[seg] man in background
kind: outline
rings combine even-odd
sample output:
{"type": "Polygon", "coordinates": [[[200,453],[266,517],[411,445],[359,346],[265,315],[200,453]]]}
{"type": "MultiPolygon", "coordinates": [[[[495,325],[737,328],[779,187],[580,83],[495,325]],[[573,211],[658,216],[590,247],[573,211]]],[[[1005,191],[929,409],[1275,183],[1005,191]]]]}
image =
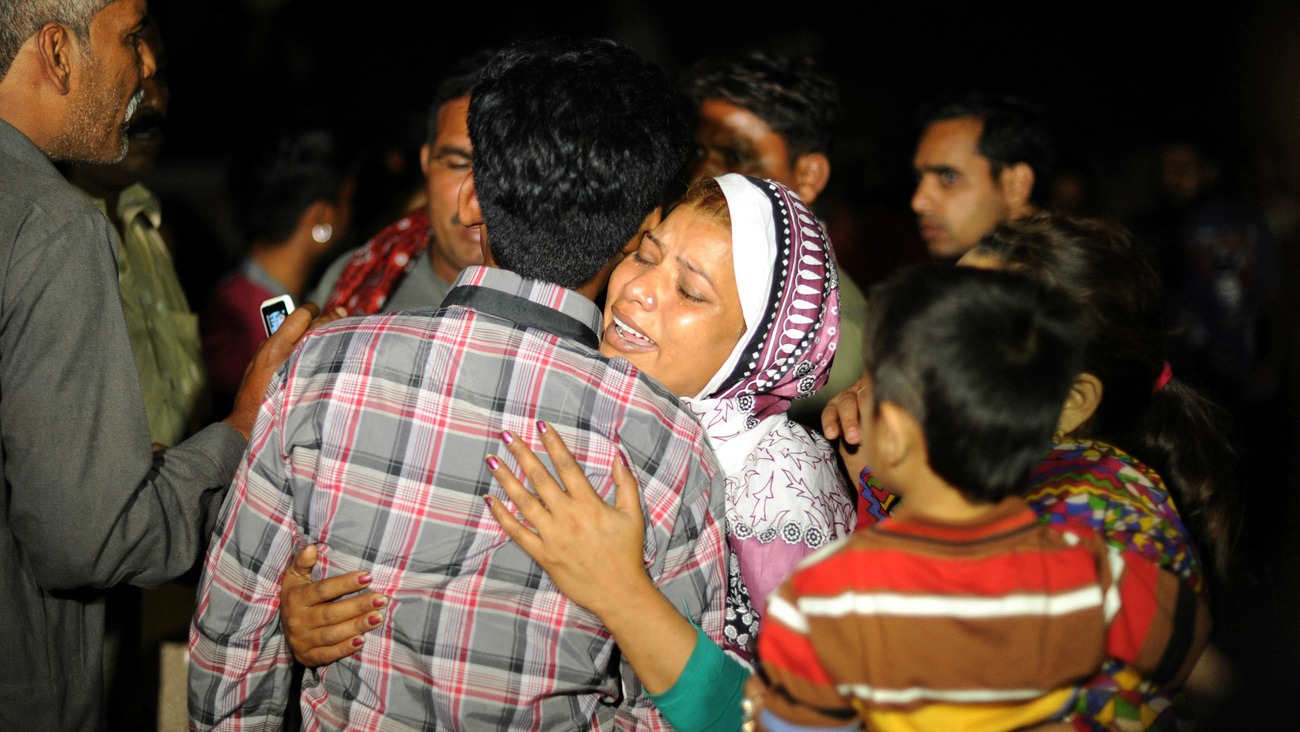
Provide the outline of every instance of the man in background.
{"type": "Polygon", "coordinates": [[[438,306],[463,268],[484,263],[478,228],[464,225],[457,212],[457,197],[461,184],[470,172],[472,149],[467,124],[470,90],[492,52],[484,50],[461,59],[439,85],[429,109],[428,138],[419,151],[427,196],[425,204],[381,230],[366,244],[338,258],[325,272],[310,298],[328,311],[343,306],[351,316],[438,306]]]}
{"type": "MultiPolygon", "coordinates": [[[[818,71],[811,59],[754,51],[736,56],[703,58],[687,70],[680,84],[696,115],[694,135],[698,154],[693,177],[716,176],[733,172],[773,180],[793,189],[811,210],[831,176],[830,149],[840,106],[838,87],[833,80],[818,71]]],[[[860,287],[849,278],[841,265],[837,271],[841,301],[840,338],[828,383],[815,395],[794,401],[789,413],[793,419],[815,427],[820,426],[820,413],[830,397],[852,384],[863,371],[860,343],[866,301],[860,287]]]]}
{"type": "Polygon", "coordinates": [[[1040,190],[1048,183],[1055,152],[1054,144],[1041,112],[1029,102],[1012,97],[970,92],[935,100],[921,110],[922,129],[914,159],[917,184],[911,203],[931,257],[956,260],[1003,221],[1032,213],[1040,190]]]}
{"type": "Polygon", "coordinates": [[[155,167],[162,147],[170,97],[166,76],[167,56],[156,22],[144,27],[141,38],[156,58],[156,73],[140,83],[145,93],[128,126],[128,151],[118,163],[102,165],[74,164],[66,167],[65,176],[102,209],[119,235],[118,270],[121,299],[153,442],[163,446],[175,445],[202,426],[207,418],[206,381],[196,318],[179,283],[162,227],[162,211],[158,197],[141,182],[155,167]]]}

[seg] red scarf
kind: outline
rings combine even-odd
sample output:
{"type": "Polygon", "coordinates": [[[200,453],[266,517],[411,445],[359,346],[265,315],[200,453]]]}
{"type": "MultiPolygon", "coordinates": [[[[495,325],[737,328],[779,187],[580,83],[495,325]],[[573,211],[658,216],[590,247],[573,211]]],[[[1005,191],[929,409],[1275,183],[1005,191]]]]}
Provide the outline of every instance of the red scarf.
{"type": "Polygon", "coordinates": [[[353,255],[340,274],[325,307],[326,312],[340,306],[345,308],[350,316],[377,314],[430,243],[430,223],[427,209],[421,206],[379,232],[353,255]]]}

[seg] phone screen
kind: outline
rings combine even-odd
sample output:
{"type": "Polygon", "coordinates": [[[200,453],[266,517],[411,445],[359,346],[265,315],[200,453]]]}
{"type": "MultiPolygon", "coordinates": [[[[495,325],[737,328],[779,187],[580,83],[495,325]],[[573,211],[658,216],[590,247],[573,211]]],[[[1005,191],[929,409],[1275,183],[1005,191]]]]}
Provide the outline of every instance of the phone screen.
{"type": "Polygon", "coordinates": [[[268,332],[273,334],[279,327],[287,315],[283,309],[275,309],[266,314],[266,323],[268,332]]]}
{"type": "Polygon", "coordinates": [[[276,331],[293,309],[293,304],[288,295],[268,299],[261,304],[261,313],[266,333],[268,337],[276,331]]]}

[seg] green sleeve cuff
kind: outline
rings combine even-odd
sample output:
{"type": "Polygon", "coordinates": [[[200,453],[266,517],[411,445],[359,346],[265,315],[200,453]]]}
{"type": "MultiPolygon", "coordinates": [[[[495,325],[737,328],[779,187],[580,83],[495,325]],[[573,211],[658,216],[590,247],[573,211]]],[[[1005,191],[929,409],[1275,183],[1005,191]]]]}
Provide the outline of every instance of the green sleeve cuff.
{"type": "Polygon", "coordinates": [[[749,669],[727,654],[697,627],[697,640],[687,664],[671,688],[659,694],[651,694],[650,698],[673,727],[680,730],[698,730],[702,732],[735,732],[740,729],[742,719],[741,708],[744,684],[750,673],[749,669]]]}

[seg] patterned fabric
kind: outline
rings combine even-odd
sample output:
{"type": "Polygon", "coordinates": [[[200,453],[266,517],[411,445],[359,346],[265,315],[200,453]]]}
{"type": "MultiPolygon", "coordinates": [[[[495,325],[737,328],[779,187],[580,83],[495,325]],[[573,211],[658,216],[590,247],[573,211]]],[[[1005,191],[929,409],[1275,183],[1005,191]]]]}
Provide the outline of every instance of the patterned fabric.
{"type": "Polygon", "coordinates": [[[887,517],[897,505],[899,501],[898,497],[887,490],[875,479],[868,467],[859,474],[858,485],[859,497],[855,530],[865,529],[887,517]]]}
{"type": "Polygon", "coordinates": [[[278,621],[279,580],[295,549],[310,540],[323,545],[319,571],[325,576],[363,568],[373,575],[372,589],[392,598],[384,623],[354,656],[304,675],[300,706],[307,729],[667,729],[600,621],[569,601],[493,521],[482,498],[488,493],[509,503],[485,467],[484,456],[494,453],[519,472],[499,438],[504,428],[537,447],[537,419],[553,424],[589,476],[605,476],[595,489],[612,496],[611,467],[621,451],[638,475],[646,510],[646,570],[669,600],[716,642],[721,642],[725,578],[721,476],[696,423],[677,398],[621,360],[610,361],[588,346],[553,335],[553,331],[579,324],[593,341],[601,316],[591,301],[561,287],[522,279],[506,271],[471,266],[455,283],[506,300],[506,308],[468,306],[339,320],[306,336],[272,384],[208,553],[192,632],[189,705],[192,727],[256,728],[277,726],[283,715],[294,667],[278,621]],[[547,315],[528,320],[530,305],[547,315]]]}
{"type": "Polygon", "coordinates": [[[746,417],[745,427],[752,429],[761,419],[787,411],[791,400],[811,395],[825,384],[838,342],[840,303],[833,249],[821,224],[794,192],[775,182],[731,174],[717,178],[727,199],[732,225],[733,259],[747,330],[728,360],[701,393],[703,399],[732,402],[746,417]]]}
{"type": "MultiPolygon", "coordinates": [[[[1057,444],[1035,468],[1026,500],[1033,509],[1052,524],[1089,527],[1115,548],[1136,554],[1177,575],[1198,593],[1204,593],[1204,576],[1190,537],[1159,474],[1114,445],[1091,441],[1075,441],[1057,444]]],[[[1121,662],[1109,659],[1098,674],[1083,684],[1071,721],[1079,730],[1178,730],[1192,724],[1180,695],[1161,690],[1121,662]]],[[[868,469],[863,471],[859,484],[858,530],[873,524],[899,502],[872,478],[868,469]]]]}
{"type": "Polygon", "coordinates": [[[1153,469],[1114,446],[1092,440],[1057,444],[1036,467],[1031,480],[1032,488],[1025,498],[1036,511],[1053,523],[1091,526],[1110,543],[1122,549],[1134,552],[1180,576],[1199,592],[1204,592],[1203,571],[1186,528],[1161,477],[1153,469]]]}
{"type": "Polygon", "coordinates": [[[1073,681],[1094,671],[1106,656],[1125,659],[1148,675],[1174,685],[1184,679],[1208,639],[1208,608],[1183,581],[1137,555],[1109,546],[1087,527],[1049,525],[1017,498],[1007,498],[974,524],[935,523],[904,505],[891,517],[807,560],[771,600],[759,642],[760,676],[768,688],[764,708],[775,717],[809,727],[840,726],[856,713],[873,729],[1020,729],[1056,718],[1073,696],[1073,681]]]}
{"type": "Polygon", "coordinates": [[[731,174],[717,178],[726,197],[732,224],[733,261],[746,329],[726,362],[696,398],[683,400],[699,418],[725,472],[728,540],[734,554],[727,614],[727,648],[748,659],[766,598],[803,557],[826,542],[848,533],[854,520],[850,490],[841,476],[833,449],[825,440],[785,417],[791,400],[813,393],[826,382],[838,339],[839,301],[832,248],[819,222],[789,189],[770,181],[731,174]]]}
{"type": "MultiPolygon", "coordinates": [[[[430,223],[427,209],[422,206],[382,230],[356,252],[340,274],[323,311],[344,306],[350,316],[377,314],[382,310],[384,304],[406,275],[411,271],[420,255],[427,249],[430,239],[430,223]]],[[[429,307],[435,307],[440,303],[429,303],[429,307]]]]}
{"type": "MultiPolygon", "coordinates": [[[[199,334],[198,317],[191,309],[179,282],[170,254],[160,232],[161,208],[157,197],[139,182],[120,192],[116,215],[122,226],[118,259],[118,272],[121,300],[153,442],[169,446],[177,444],[204,423],[207,417],[206,375],[199,334]]],[[[106,212],[106,201],[92,198],[96,205],[106,212]]]]}
{"type": "MultiPolygon", "coordinates": [[[[440,306],[450,290],[452,282],[443,280],[432,268],[432,247],[427,247],[417,256],[405,275],[387,295],[379,312],[384,313],[435,308],[440,306]]],[[[330,296],[342,272],[366,245],[342,253],[328,267],[309,296],[310,301],[323,305],[330,301],[330,296]]]]}
{"type": "MultiPolygon", "coordinates": [[[[1035,469],[1027,499],[1036,512],[1054,524],[1090,526],[1114,547],[1136,553],[1180,577],[1198,592],[1204,593],[1204,576],[1191,539],[1159,474],[1115,446],[1088,440],[1057,444],[1035,469]]],[[[1081,730],[1175,730],[1191,727],[1192,721],[1180,695],[1161,690],[1122,662],[1108,660],[1101,673],[1084,684],[1075,709],[1074,726],[1081,730]]]]}

